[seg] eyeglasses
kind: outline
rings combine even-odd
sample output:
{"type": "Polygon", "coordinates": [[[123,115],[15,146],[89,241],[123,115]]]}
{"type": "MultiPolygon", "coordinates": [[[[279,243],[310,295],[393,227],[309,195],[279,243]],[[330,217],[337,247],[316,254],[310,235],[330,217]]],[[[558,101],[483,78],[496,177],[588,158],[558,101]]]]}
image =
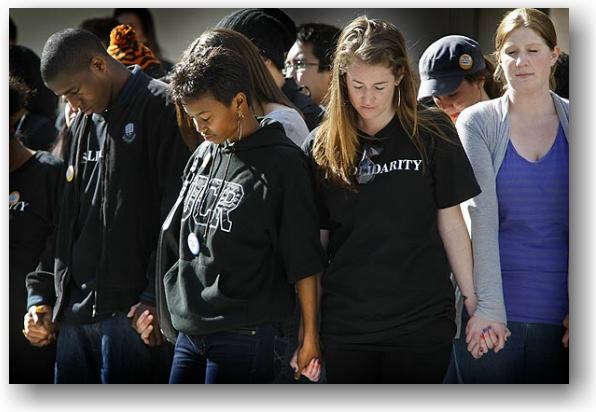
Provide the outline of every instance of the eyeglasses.
{"type": "Polygon", "coordinates": [[[317,63],[309,63],[305,60],[296,60],[294,61],[289,61],[285,62],[284,68],[282,69],[282,73],[286,76],[293,70],[297,71],[301,71],[306,69],[307,66],[319,66],[319,64],[317,63]]]}
{"type": "Polygon", "coordinates": [[[365,144],[363,150],[362,157],[358,165],[358,168],[356,172],[356,179],[359,184],[363,185],[371,183],[375,179],[374,169],[375,163],[370,159],[374,156],[377,156],[381,154],[384,148],[382,145],[365,144]]]}

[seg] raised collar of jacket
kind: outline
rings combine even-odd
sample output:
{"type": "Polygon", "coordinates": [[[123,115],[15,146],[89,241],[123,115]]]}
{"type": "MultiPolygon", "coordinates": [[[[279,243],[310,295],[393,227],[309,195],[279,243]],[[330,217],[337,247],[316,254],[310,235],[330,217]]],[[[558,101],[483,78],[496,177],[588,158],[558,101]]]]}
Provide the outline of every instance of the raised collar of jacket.
{"type": "Polygon", "coordinates": [[[137,84],[141,77],[143,72],[139,65],[134,65],[126,67],[131,71],[131,75],[124,86],[122,90],[114,102],[110,104],[102,114],[103,115],[109,114],[112,111],[126,105],[129,99],[133,94],[137,84]]]}

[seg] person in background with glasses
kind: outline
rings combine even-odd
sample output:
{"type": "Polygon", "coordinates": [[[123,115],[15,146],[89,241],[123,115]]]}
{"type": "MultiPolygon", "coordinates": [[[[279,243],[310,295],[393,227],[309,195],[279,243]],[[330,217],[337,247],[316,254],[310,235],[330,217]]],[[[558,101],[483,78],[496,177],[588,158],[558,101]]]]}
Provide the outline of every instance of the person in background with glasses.
{"type": "Polygon", "coordinates": [[[312,100],[319,105],[325,105],[324,101],[330,86],[331,76],[331,65],[340,32],[339,28],[327,24],[309,23],[297,27],[297,38],[287,56],[284,68],[284,77],[293,79],[308,92],[312,100]]]}
{"type": "Polygon", "coordinates": [[[454,291],[449,272],[454,272],[459,287],[467,297],[466,306],[472,314],[476,303],[472,277],[472,254],[470,242],[459,204],[481,192],[449,116],[437,110],[420,105],[416,102],[417,86],[411,70],[403,36],[393,24],[363,16],[355,19],[341,32],[332,70],[332,78],[327,115],[320,127],[312,132],[304,147],[311,158],[317,183],[323,243],[327,246],[328,266],[321,276],[321,319],[320,332],[327,383],[440,383],[448,367],[455,330],[454,291]]]}
{"type": "Polygon", "coordinates": [[[313,130],[320,122],[323,115],[323,110],[319,105],[314,103],[305,91],[291,78],[285,78],[283,74],[285,56],[296,40],[296,27],[294,21],[280,9],[272,8],[251,8],[237,10],[224,17],[216,24],[216,28],[223,28],[233,30],[243,34],[257,47],[263,60],[275,83],[295,106],[302,112],[309,131],[313,130]]]}

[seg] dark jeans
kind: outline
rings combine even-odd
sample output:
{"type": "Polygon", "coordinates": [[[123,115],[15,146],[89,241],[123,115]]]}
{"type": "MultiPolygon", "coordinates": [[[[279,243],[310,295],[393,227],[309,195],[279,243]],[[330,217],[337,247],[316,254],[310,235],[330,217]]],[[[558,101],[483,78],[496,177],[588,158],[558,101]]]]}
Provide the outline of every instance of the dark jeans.
{"type": "Polygon", "coordinates": [[[22,332],[23,326],[23,316],[24,310],[15,311],[10,312],[9,357],[9,383],[14,384],[52,384],[54,381],[54,374],[56,354],[56,346],[55,342],[45,347],[35,347],[24,337],[22,332]]]}
{"type": "Polygon", "coordinates": [[[66,323],[61,324],[57,342],[55,383],[166,383],[172,354],[172,346],[167,342],[156,348],[151,348],[144,344],[137,332],[132,328],[130,319],[126,317],[126,313],[116,313],[106,319],[90,324],[75,325],[66,323]]]}
{"type": "Polygon", "coordinates": [[[438,346],[431,350],[420,351],[406,350],[381,351],[344,349],[337,347],[325,345],[324,354],[328,383],[441,383],[447,369],[451,352],[451,343],[438,346]]]}
{"type": "MultiPolygon", "coordinates": [[[[547,324],[508,322],[508,326],[511,334],[503,349],[497,353],[490,351],[479,359],[474,359],[467,350],[464,335],[454,341],[454,353],[456,372],[459,376],[460,383],[569,383],[569,350],[564,348],[561,340],[566,329],[562,326],[547,324]]],[[[463,320],[462,331],[466,331],[467,315],[463,320]]]]}
{"type": "Polygon", "coordinates": [[[36,347],[30,344],[19,330],[20,336],[18,341],[11,339],[9,345],[9,384],[52,384],[54,381],[54,374],[56,354],[56,344],[53,343],[45,347],[36,347]]]}
{"type": "MultiPolygon", "coordinates": [[[[454,384],[461,383],[461,378],[459,370],[457,365],[455,351],[455,339],[454,341],[449,366],[444,378],[443,381],[444,384],[454,384]]],[[[465,337],[464,340],[465,342],[465,337]]]]}
{"type": "Polygon", "coordinates": [[[408,334],[373,343],[360,347],[352,345],[348,346],[331,343],[322,333],[323,347],[323,355],[328,383],[441,383],[448,367],[452,348],[452,342],[456,329],[455,323],[447,317],[443,316],[431,319],[421,328],[408,334]]]}
{"type": "Polygon", "coordinates": [[[274,354],[273,347],[274,337],[278,332],[279,326],[271,324],[265,324],[249,328],[245,328],[220,332],[202,336],[190,336],[179,332],[175,348],[169,383],[271,383],[274,376],[273,368],[274,354]]]}

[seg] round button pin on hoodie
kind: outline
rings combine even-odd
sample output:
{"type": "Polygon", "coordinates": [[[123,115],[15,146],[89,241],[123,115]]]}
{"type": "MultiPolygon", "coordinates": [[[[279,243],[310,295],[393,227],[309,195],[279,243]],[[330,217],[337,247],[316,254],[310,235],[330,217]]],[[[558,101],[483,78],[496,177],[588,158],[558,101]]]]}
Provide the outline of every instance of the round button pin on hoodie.
{"type": "Polygon", "coordinates": [[[200,246],[198,239],[195,233],[191,232],[188,236],[187,238],[187,242],[189,249],[194,255],[198,255],[199,254],[200,246]]]}
{"type": "Polygon", "coordinates": [[[18,191],[14,191],[10,193],[9,194],[9,206],[13,206],[13,205],[17,204],[20,199],[20,195],[18,191]]]}
{"type": "Polygon", "coordinates": [[[71,182],[73,180],[74,176],[74,169],[73,165],[69,165],[66,172],[66,178],[67,182],[71,182]]]}

